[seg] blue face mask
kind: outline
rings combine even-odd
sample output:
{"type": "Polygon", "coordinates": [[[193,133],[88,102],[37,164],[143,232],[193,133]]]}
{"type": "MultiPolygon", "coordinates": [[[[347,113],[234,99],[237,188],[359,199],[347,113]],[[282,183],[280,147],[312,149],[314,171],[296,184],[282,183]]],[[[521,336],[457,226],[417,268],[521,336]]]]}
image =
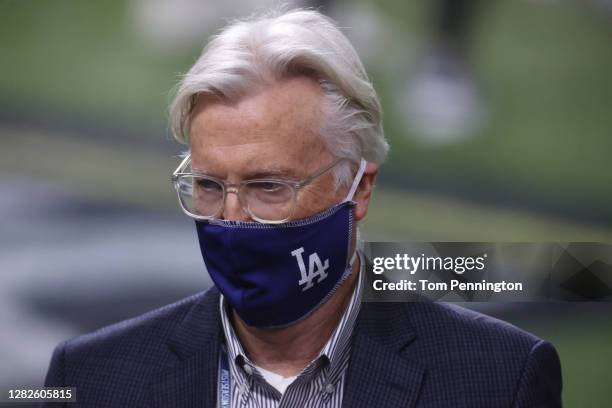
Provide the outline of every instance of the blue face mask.
{"type": "Polygon", "coordinates": [[[245,323],[251,326],[265,328],[277,328],[289,326],[305,318],[327,301],[350,274],[356,254],[350,255],[353,227],[353,208],[355,204],[352,199],[365,169],[366,162],[362,159],[359,170],[345,200],[335,206],[308,218],[279,224],[219,220],[195,221],[202,255],[209,274],[217,287],[245,323]]]}

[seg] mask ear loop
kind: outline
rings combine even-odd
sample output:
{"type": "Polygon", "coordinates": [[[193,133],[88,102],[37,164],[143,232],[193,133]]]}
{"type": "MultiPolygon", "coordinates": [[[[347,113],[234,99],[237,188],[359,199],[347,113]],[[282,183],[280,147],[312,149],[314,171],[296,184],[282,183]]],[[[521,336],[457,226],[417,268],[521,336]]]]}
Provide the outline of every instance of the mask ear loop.
{"type": "Polygon", "coordinates": [[[349,262],[349,266],[352,270],[352,268],[357,257],[357,251],[356,248],[353,252],[353,254],[349,262]]]}
{"type": "MultiPolygon", "coordinates": [[[[356,174],[350,189],[344,201],[352,201],[352,200],[357,189],[364,174],[367,163],[365,159],[361,157],[359,168],[356,174]]],[[[358,254],[356,247],[349,261],[348,269],[352,270],[353,265],[356,260],[358,254]]]]}
{"type": "Polygon", "coordinates": [[[354,195],[359,185],[363,175],[365,171],[365,168],[367,164],[366,160],[363,158],[361,158],[359,168],[354,179],[351,187],[344,201],[352,201],[354,195]]]}

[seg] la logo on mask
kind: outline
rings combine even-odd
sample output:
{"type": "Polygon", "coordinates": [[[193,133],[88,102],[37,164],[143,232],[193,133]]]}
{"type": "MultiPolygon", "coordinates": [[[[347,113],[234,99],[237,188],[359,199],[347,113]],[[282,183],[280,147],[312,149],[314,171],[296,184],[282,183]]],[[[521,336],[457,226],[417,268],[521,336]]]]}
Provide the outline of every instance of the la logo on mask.
{"type": "Polygon", "coordinates": [[[300,281],[298,282],[300,286],[305,285],[302,289],[303,292],[313,287],[313,282],[315,278],[319,278],[316,283],[320,283],[322,281],[328,276],[326,272],[329,267],[329,261],[327,258],[323,263],[317,253],[315,252],[309,255],[309,267],[307,272],[304,260],[302,255],[304,251],[303,246],[291,252],[291,255],[296,258],[301,275],[300,281]]]}

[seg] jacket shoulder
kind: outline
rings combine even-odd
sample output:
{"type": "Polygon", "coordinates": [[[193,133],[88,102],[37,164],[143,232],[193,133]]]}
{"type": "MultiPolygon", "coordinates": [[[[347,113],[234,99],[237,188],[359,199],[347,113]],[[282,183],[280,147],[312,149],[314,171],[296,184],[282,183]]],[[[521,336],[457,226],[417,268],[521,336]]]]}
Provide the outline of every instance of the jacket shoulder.
{"type": "Polygon", "coordinates": [[[94,407],[128,406],[133,407],[150,406],[152,384],[161,374],[174,367],[181,358],[176,345],[203,344],[197,340],[207,336],[215,335],[218,324],[218,293],[214,288],[204,293],[200,293],[140,316],[105,327],[94,332],[68,340],[58,346],[54,352],[45,382],[46,386],[76,386],[79,390],[79,400],[83,406],[94,407]]]}
{"type": "Polygon", "coordinates": [[[512,350],[519,351],[524,349],[528,350],[542,339],[509,323],[451,303],[435,302],[424,300],[423,301],[396,303],[385,302],[379,303],[364,303],[361,323],[375,328],[379,326],[388,324],[406,326],[416,335],[419,343],[450,346],[454,344],[469,352],[479,344],[489,343],[497,348],[503,344],[508,344],[512,350]]]}
{"type": "Polygon", "coordinates": [[[199,293],[136,317],[113,324],[90,333],[73,338],[63,343],[63,352],[69,362],[82,362],[100,359],[126,360],[135,363],[148,363],[157,362],[162,363],[164,354],[168,352],[167,343],[177,328],[195,306],[207,302],[212,303],[210,298],[215,296],[209,291],[199,293]],[[150,358],[155,355],[155,359],[150,358]]]}
{"type": "Polygon", "coordinates": [[[499,375],[507,375],[514,378],[521,372],[532,350],[543,340],[530,333],[504,321],[453,304],[436,302],[420,302],[404,304],[408,321],[415,328],[417,335],[416,345],[421,355],[426,356],[429,362],[438,365],[455,364],[455,367],[472,367],[475,372],[495,372],[499,375]]]}
{"type": "Polygon", "coordinates": [[[447,396],[451,398],[473,398],[473,406],[499,406],[522,401],[530,401],[525,406],[560,406],[561,384],[561,369],[557,352],[550,343],[507,322],[452,304],[424,302],[406,305],[411,323],[418,328],[417,341],[411,353],[430,369],[432,396],[447,396]],[[451,396],[449,389],[453,385],[462,392],[451,396]]]}
{"type": "Polygon", "coordinates": [[[407,305],[409,318],[419,328],[419,332],[423,335],[440,337],[441,335],[448,340],[486,342],[492,342],[498,345],[508,343],[518,350],[525,347],[529,349],[542,339],[505,321],[454,304],[435,302],[419,302],[407,305]]]}
{"type": "Polygon", "coordinates": [[[530,333],[498,319],[451,304],[424,301],[409,303],[373,303],[364,305],[361,321],[362,332],[377,334],[378,340],[391,345],[398,345],[388,338],[399,335],[406,340],[398,346],[399,356],[425,372],[425,379],[418,399],[423,406],[487,407],[492,406],[560,406],[561,384],[561,370],[557,353],[551,344],[530,333]]]}

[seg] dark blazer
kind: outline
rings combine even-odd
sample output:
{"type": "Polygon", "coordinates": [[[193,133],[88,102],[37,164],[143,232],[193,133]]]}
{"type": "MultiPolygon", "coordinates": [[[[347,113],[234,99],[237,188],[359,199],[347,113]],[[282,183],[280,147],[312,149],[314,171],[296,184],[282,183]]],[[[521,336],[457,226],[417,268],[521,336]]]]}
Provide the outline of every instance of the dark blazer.
{"type": "MultiPolygon", "coordinates": [[[[557,407],[561,405],[561,375],[559,359],[555,350],[549,343],[504,322],[452,305],[428,302],[414,303],[363,303],[355,329],[343,403],[347,407],[557,407]]],[[[216,407],[218,351],[222,333],[219,311],[219,292],[213,289],[138,317],[62,343],[55,350],[46,379],[46,386],[77,386],[77,401],[67,407],[144,407],[149,408],[216,407]]]]}

